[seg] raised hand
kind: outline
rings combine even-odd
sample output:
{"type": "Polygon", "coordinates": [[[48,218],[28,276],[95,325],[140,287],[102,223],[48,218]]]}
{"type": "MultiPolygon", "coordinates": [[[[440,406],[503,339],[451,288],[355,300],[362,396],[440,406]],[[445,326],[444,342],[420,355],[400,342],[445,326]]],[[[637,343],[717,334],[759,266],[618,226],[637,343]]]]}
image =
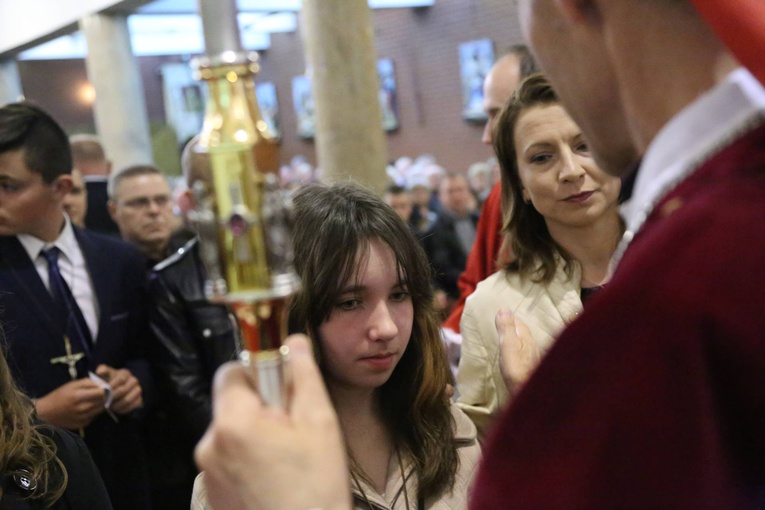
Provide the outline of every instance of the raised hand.
{"type": "Polygon", "coordinates": [[[495,322],[500,344],[500,369],[511,397],[517,394],[539,363],[543,354],[542,350],[532,336],[527,326],[508,310],[502,308],[495,317],[495,322]]]}
{"type": "Polygon", "coordinates": [[[313,507],[328,510],[350,510],[351,503],[345,450],[337,418],[312,355],[309,339],[301,335],[293,335],[285,343],[290,349],[290,367],[292,378],[289,408],[285,411],[266,407],[258,395],[252,368],[247,368],[238,363],[226,364],[217,372],[213,397],[213,422],[196,449],[196,461],[203,471],[208,501],[213,508],[236,510],[305,510],[313,507]]]}

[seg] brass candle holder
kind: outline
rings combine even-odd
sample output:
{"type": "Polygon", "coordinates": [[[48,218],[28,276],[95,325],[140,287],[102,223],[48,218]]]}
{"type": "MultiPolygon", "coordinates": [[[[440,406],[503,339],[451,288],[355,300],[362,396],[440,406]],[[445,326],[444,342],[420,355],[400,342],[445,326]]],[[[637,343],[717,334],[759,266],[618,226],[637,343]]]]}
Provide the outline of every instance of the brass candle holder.
{"type": "Polygon", "coordinates": [[[292,208],[289,195],[278,187],[278,145],[261,116],[252,79],[259,70],[257,53],[227,51],[213,57],[200,57],[192,62],[198,78],[207,82],[209,94],[198,150],[209,153],[212,172],[212,189],[206,189],[202,183],[194,191],[196,198],[195,222],[200,240],[200,253],[207,271],[206,294],[211,301],[224,302],[231,306],[238,320],[245,349],[241,360],[256,367],[259,391],[268,405],[282,407],[286,404],[284,365],[286,352],[281,343],[287,332],[287,302],[299,286],[299,280],[293,269],[292,230],[292,208]]]}

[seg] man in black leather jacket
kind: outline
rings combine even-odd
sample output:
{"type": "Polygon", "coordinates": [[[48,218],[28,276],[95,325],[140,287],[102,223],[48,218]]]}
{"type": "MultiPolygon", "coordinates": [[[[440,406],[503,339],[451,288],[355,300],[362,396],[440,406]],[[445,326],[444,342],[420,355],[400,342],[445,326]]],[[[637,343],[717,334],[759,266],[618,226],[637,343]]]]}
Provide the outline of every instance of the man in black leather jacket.
{"type": "MultiPolygon", "coordinates": [[[[193,449],[211,421],[211,391],[214,373],[219,366],[235,358],[241,349],[236,320],[225,305],[211,303],[206,299],[204,290],[205,272],[199,253],[198,239],[194,236],[163,261],[154,266],[149,283],[149,291],[153,301],[150,307],[150,324],[156,340],[150,352],[159,397],[147,436],[148,449],[151,453],[152,495],[155,506],[162,509],[188,508],[194,479],[197,473],[193,460],[193,449]]],[[[190,157],[184,157],[184,168],[190,187],[201,175],[193,166],[205,163],[204,159],[190,164],[190,157]]]]}

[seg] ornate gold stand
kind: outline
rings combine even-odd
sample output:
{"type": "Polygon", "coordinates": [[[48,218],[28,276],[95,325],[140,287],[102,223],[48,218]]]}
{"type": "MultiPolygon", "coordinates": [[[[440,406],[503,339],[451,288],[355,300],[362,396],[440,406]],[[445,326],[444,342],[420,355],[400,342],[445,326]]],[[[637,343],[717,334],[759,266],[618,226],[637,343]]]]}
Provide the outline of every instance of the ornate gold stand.
{"type": "Polygon", "coordinates": [[[300,285],[292,264],[294,258],[291,241],[292,210],[289,198],[278,186],[278,147],[261,116],[256,98],[253,77],[259,70],[257,53],[227,52],[216,56],[198,58],[194,63],[199,78],[208,82],[209,97],[198,149],[209,153],[213,177],[212,189],[195,189],[197,204],[196,216],[202,257],[208,273],[206,289],[209,300],[229,303],[238,319],[245,347],[242,360],[256,367],[260,394],[269,405],[285,406],[283,363],[286,350],[281,345],[287,329],[287,302],[300,285]]]}

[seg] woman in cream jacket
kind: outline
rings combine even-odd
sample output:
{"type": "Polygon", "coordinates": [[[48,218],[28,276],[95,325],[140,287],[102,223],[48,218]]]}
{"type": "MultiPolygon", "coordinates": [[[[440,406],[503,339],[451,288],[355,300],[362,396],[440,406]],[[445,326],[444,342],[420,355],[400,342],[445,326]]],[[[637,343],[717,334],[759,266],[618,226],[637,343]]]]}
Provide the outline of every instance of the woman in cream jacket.
{"type": "Polygon", "coordinates": [[[604,173],[595,163],[579,128],[563,108],[551,86],[542,75],[533,75],[523,82],[499,117],[495,129],[494,144],[502,171],[503,204],[506,216],[503,229],[511,242],[513,258],[506,267],[483,281],[467,300],[461,323],[463,345],[457,378],[459,397],[458,404],[476,424],[480,436],[485,436],[493,418],[507,401],[509,393],[499,367],[499,341],[494,320],[500,310],[507,310],[526,323],[542,354],[549,348],[558,334],[582,309],[582,301],[602,286],[607,278],[609,262],[623,230],[618,211],[619,180],[604,173]]]}

